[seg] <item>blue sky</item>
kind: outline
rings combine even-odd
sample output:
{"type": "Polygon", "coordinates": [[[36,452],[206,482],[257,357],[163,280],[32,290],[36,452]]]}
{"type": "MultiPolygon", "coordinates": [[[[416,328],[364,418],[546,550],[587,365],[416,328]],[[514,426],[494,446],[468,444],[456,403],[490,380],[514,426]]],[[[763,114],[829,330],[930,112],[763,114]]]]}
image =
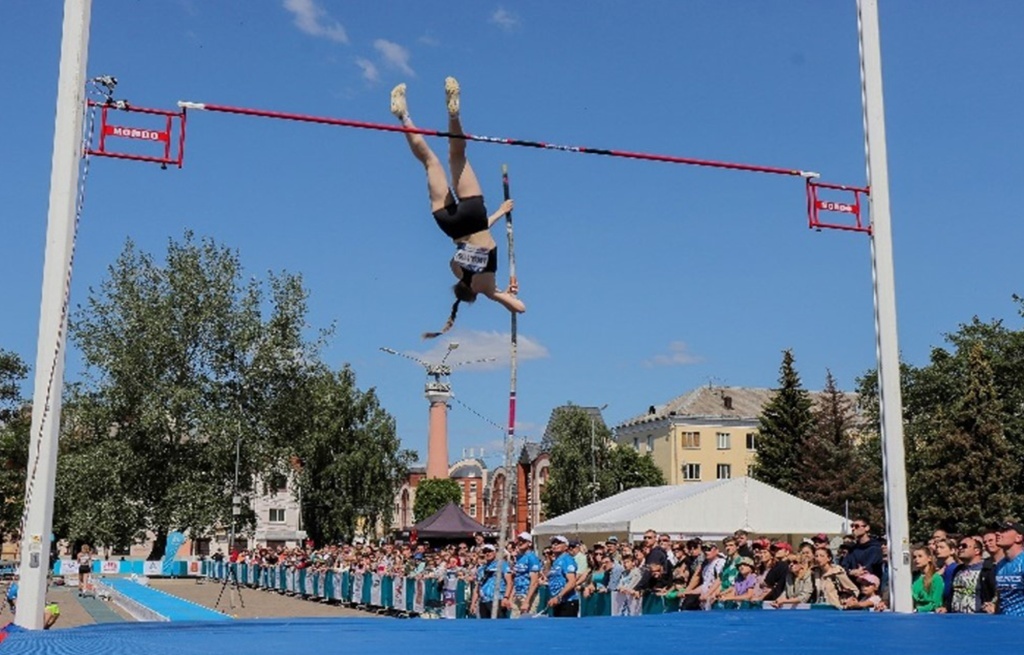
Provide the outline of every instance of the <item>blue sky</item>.
{"type": "MultiPolygon", "coordinates": [[[[140,106],[173,109],[178,99],[391,123],[387,96],[394,83],[408,82],[411,114],[423,127],[444,128],[443,77],[454,74],[462,81],[464,125],[470,133],[817,170],[826,181],[861,185],[865,178],[854,0],[586,3],[455,1],[436,3],[281,0],[234,2],[102,0],[93,6],[89,73],[117,75],[120,96],[140,106]]],[[[865,235],[807,230],[802,182],[796,179],[475,143],[468,150],[492,209],[500,199],[500,166],[508,163],[516,209],[516,256],[522,296],[530,310],[520,321],[519,434],[539,438],[552,407],[567,402],[609,406],[605,415],[614,424],[701,384],[773,386],[783,348],[793,348],[806,386],[819,389],[828,367],[847,390],[875,361],[869,244],[865,235]]],[[[323,357],[333,365],[351,362],[363,387],[375,387],[407,446],[424,451],[427,420],[422,371],[409,361],[379,352],[381,345],[430,358],[446,345],[420,342],[420,332],[441,327],[450,304],[449,244],[430,219],[421,171],[398,134],[191,112],[184,170],[105,159],[92,162],[72,294],[80,304],[129,238],[156,254],[188,228],[236,248],[252,275],[282,269],[302,274],[309,289],[311,324],[338,328],[323,357]]],[[[1024,124],[1021,120],[1024,2],[883,1],[881,16],[900,342],[905,359],[921,365],[944,334],[975,315],[1021,325],[1009,296],[1022,292],[1020,252],[1024,229],[1016,192],[1024,173],[1024,124]]],[[[9,91],[0,113],[5,133],[0,151],[0,274],[5,282],[0,345],[34,362],[63,3],[5,0],[0,6],[0,55],[9,91]]],[[[452,379],[459,400],[501,425],[507,421],[509,318],[497,305],[483,300],[462,311],[451,337],[462,344],[454,359],[504,358],[492,366],[462,368],[452,379]]],[[[503,434],[456,402],[450,416],[451,454],[473,446],[495,454],[503,434]]],[[[494,230],[502,247],[499,280],[506,280],[504,230],[494,230]]],[[[81,366],[72,350],[68,377],[80,375],[81,366]]]]}

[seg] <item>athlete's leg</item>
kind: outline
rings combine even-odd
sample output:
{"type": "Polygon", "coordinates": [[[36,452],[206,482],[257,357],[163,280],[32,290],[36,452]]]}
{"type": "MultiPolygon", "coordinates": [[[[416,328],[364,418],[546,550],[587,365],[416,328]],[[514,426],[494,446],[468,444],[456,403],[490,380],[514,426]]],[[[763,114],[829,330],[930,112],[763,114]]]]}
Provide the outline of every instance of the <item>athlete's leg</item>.
{"type": "MultiPolygon", "coordinates": [[[[454,202],[449,187],[447,177],[439,159],[428,145],[423,135],[406,132],[405,136],[413,154],[423,165],[426,172],[429,196],[431,204],[431,212],[436,211],[454,202]]],[[[406,84],[399,84],[391,91],[391,111],[402,123],[406,127],[415,127],[408,112],[406,97],[406,84]]]]}
{"type": "MultiPolygon", "coordinates": [[[[452,184],[457,197],[462,198],[477,196],[482,196],[482,190],[475,174],[466,157],[466,140],[461,138],[449,138],[449,167],[451,172],[452,184]]],[[[463,134],[460,118],[460,90],[458,81],[451,77],[445,79],[446,100],[449,116],[449,132],[456,135],[463,134]]]]}

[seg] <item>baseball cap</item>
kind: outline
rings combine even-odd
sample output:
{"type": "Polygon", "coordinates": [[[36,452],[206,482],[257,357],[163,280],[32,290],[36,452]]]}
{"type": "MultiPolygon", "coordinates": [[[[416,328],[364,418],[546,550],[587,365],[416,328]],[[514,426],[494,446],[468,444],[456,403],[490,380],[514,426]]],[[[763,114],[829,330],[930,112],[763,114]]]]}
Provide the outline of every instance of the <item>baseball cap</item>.
{"type": "Polygon", "coordinates": [[[999,530],[1000,532],[1009,531],[1015,531],[1023,536],[1024,536],[1024,524],[1019,522],[1011,521],[1006,521],[1000,525],[999,530]]]}
{"type": "Polygon", "coordinates": [[[609,543],[618,543],[619,539],[615,536],[613,535],[608,537],[606,541],[609,543]]]}
{"type": "Polygon", "coordinates": [[[878,577],[870,573],[865,573],[858,577],[858,580],[866,582],[874,586],[879,586],[880,582],[878,577]]]}
{"type": "Polygon", "coordinates": [[[519,533],[517,537],[518,540],[532,542],[533,538],[529,532],[523,532],[519,533]]]}
{"type": "Polygon", "coordinates": [[[559,542],[557,543],[569,544],[569,540],[564,536],[560,535],[556,535],[551,538],[552,543],[559,542]]]}
{"type": "Polygon", "coordinates": [[[571,539],[573,540],[569,540],[568,544],[570,547],[574,547],[582,545],[581,541],[577,539],[571,539]]]}
{"type": "Polygon", "coordinates": [[[481,546],[481,550],[484,551],[495,551],[496,547],[492,544],[486,543],[481,546]]]}
{"type": "Polygon", "coordinates": [[[752,558],[744,557],[739,560],[738,565],[746,565],[752,568],[754,567],[754,563],[752,558]]]}
{"type": "Polygon", "coordinates": [[[820,533],[815,535],[811,539],[813,542],[820,543],[828,542],[829,540],[826,534],[820,533]]]}
{"type": "Polygon", "coordinates": [[[770,547],[771,550],[784,550],[792,552],[792,546],[787,542],[780,542],[773,543],[770,547]]]}

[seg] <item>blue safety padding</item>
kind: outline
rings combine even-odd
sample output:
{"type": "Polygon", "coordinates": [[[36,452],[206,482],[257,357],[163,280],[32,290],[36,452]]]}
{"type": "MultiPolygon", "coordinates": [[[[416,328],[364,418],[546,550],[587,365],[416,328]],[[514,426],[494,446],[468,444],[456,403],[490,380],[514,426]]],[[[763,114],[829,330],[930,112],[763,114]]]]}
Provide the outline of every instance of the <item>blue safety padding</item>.
{"type": "Polygon", "coordinates": [[[822,612],[793,610],[789,611],[735,612],[721,611],[676,613],[635,617],[477,621],[346,619],[245,620],[224,622],[144,623],[108,624],[61,630],[12,632],[0,646],[0,655],[57,655],[89,653],[112,655],[181,655],[185,653],[244,653],[248,655],[276,655],[315,652],[319,655],[377,655],[388,652],[441,655],[478,650],[483,643],[490,652],[517,652],[527,649],[601,654],[610,653],[662,652],[684,639],[692,647],[718,655],[791,655],[795,653],[890,652],[905,655],[932,655],[949,652],[976,652],[983,641],[985,648],[1008,652],[1019,645],[1020,619],[1000,616],[932,615],[901,615],[860,611],[822,612]]]}
{"type": "Polygon", "coordinates": [[[222,621],[231,620],[228,616],[148,586],[141,585],[129,579],[107,579],[103,582],[118,592],[172,621],[222,621]]]}

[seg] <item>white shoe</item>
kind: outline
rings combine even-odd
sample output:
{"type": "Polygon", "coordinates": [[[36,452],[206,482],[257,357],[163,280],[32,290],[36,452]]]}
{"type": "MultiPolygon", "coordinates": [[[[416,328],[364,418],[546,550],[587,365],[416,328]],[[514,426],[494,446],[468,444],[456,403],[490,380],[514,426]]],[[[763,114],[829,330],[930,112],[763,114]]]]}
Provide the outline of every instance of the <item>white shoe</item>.
{"type": "Polygon", "coordinates": [[[447,109],[450,116],[458,116],[460,109],[460,87],[458,81],[453,77],[447,77],[445,81],[445,88],[447,109]]]}
{"type": "Polygon", "coordinates": [[[391,92],[390,103],[391,112],[400,120],[405,118],[408,114],[406,98],[406,83],[401,83],[394,87],[391,92]]]}

